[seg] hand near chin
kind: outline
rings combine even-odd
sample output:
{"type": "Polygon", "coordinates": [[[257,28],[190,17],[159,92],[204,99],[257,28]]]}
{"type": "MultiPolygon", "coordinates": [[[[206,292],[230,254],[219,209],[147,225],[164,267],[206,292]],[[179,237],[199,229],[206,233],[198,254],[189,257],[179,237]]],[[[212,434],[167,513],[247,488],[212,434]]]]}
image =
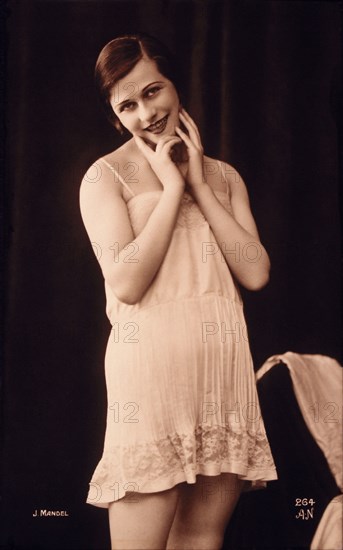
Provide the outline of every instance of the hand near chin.
{"type": "Polygon", "coordinates": [[[193,192],[207,184],[204,176],[203,153],[203,149],[199,131],[195,123],[188,113],[183,108],[179,114],[181,122],[183,123],[190,135],[188,135],[178,127],[175,128],[176,133],[180,136],[186,146],[189,159],[188,160],[188,169],[186,175],[186,180],[187,186],[191,192],[193,192]]]}
{"type": "Polygon", "coordinates": [[[172,150],[175,145],[181,143],[181,138],[175,135],[167,135],[160,138],[154,151],[140,136],[134,135],[135,142],[138,148],[143,154],[148,161],[151,167],[161,182],[164,188],[170,186],[181,185],[184,189],[185,183],[183,175],[172,159],[172,150]]]}

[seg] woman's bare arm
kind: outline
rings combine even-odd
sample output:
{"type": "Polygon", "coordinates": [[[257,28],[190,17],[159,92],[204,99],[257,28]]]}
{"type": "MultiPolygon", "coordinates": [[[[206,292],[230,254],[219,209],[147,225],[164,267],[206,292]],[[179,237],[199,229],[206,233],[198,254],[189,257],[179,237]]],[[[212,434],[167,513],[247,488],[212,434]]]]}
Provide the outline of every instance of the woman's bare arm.
{"type": "Polygon", "coordinates": [[[248,194],[245,184],[236,170],[226,165],[229,169],[231,196],[232,214],[226,210],[217,198],[209,185],[205,183],[193,187],[192,192],[199,206],[207,220],[212,230],[230,269],[240,284],[250,290],[258,290],[267,284],[269,279],[270,263],[268,255],[260,240],[257,228],[251,212],[248,194]]]}
{"type": "Polygon", "coordinates": [[[95,243],[99,251],[98,258],[104,278],[118,299],[129,304],[134,304],[140,300],[150,285],[163,260],[168,248],[176,221],[181,200],[184,190],[184,181],[178,169],[173,165],[167,163],[163,168],[162,181],[164,187],[160,199],[140,234],[135,237],[130,221],[126,204],[122,197],[119,185],[113,182],[113,176],[110,170],[104,170],[100,180],[95,183],[88,180],[86,176],[83,178],[80,189],[80,205],[82,218],[91,242],[95,243]]]}
{"type": "Polygon", "coordinates": [[[230,184],[231,192],[232,214],[226,210],[217,198],[204,176],[204,170],[203,149],[199,131],[194,121],[183,108],[180,113],[180,119],[189,132],[188,136],[180,127],[176,127],[176,131],[187,147],[189,158],[188,168],[186,179],[193,195],[209,224],[220,247],[230,269],[240,284],[250,290],[258,290],[267,284],[269,279],[270,261],[267,253],[260,241],[256,225],[251,212],[246,186],[237,171],[229,167],[231,175],[230,184]]]}

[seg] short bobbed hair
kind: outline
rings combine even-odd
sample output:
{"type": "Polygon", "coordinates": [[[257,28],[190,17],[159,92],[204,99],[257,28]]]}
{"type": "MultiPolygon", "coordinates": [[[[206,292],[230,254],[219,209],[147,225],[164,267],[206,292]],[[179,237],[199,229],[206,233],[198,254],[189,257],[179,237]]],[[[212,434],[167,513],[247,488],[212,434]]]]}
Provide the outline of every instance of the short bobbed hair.
{"type": "Polygon", "coordinates": [[[165,45],[157,39],[145,33],[136,33],[134,34],[122,35],[107,43],[101,51],[96,62],[94,77],[96,86],[106,115],[111,124],[121,133],[123,133],[123,128],[117,116],[114,112],[110,103],[110,97],[116,83],[127,75],[143,57],[147,57],[155,62],[159,71],[162,75],[173,83],[178,94],[180,102],[182,94],[180,83],[180,77],[176,68],[176,63],[174,57],[165,45]]]}

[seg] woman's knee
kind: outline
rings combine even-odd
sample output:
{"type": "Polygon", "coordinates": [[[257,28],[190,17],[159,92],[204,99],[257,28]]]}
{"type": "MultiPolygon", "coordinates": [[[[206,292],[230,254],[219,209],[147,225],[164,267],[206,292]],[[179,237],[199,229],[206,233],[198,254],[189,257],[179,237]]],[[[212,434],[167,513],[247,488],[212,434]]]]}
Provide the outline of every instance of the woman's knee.
{"type": "Polygon", "coordinates": [[[197,481],[195,485],[185,485],[181,488],[179,501],[167,546],[168,550],[189,549],[193,548],[202,549],[211,549],[221,548],[222,542],[227,524],[237,503],[241,491],[242,483],[235,474],[222,474],[218,476],[197,476],[197,481]]]}
{"type": "Polygon", "coordinates": [[[168,536],[175,514],[178,496],[178,491],[176,487],[162,492],[154,493],[142,493],[136,492],[132,494],[127,493],[123,498],[117,501],[113,502],[109,505],[109,522],[110,526],[111,542],[113,550],[160,550],[166,547],[166,543],[168,536]]]}

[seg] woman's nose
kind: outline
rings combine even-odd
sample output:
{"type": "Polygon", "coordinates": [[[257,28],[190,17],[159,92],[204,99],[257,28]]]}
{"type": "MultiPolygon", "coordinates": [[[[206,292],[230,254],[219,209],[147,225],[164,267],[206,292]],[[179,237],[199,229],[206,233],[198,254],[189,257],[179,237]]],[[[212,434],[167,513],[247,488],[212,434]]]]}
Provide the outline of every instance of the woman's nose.
{"type": "Polygon", "coordinates": [[[154,122],[154,119],[156,115],[156,109],[153,105],[144,103],[142,103],[139,107],[139,117],[142,122],[146,124],[150,124],[154,122]]]}

